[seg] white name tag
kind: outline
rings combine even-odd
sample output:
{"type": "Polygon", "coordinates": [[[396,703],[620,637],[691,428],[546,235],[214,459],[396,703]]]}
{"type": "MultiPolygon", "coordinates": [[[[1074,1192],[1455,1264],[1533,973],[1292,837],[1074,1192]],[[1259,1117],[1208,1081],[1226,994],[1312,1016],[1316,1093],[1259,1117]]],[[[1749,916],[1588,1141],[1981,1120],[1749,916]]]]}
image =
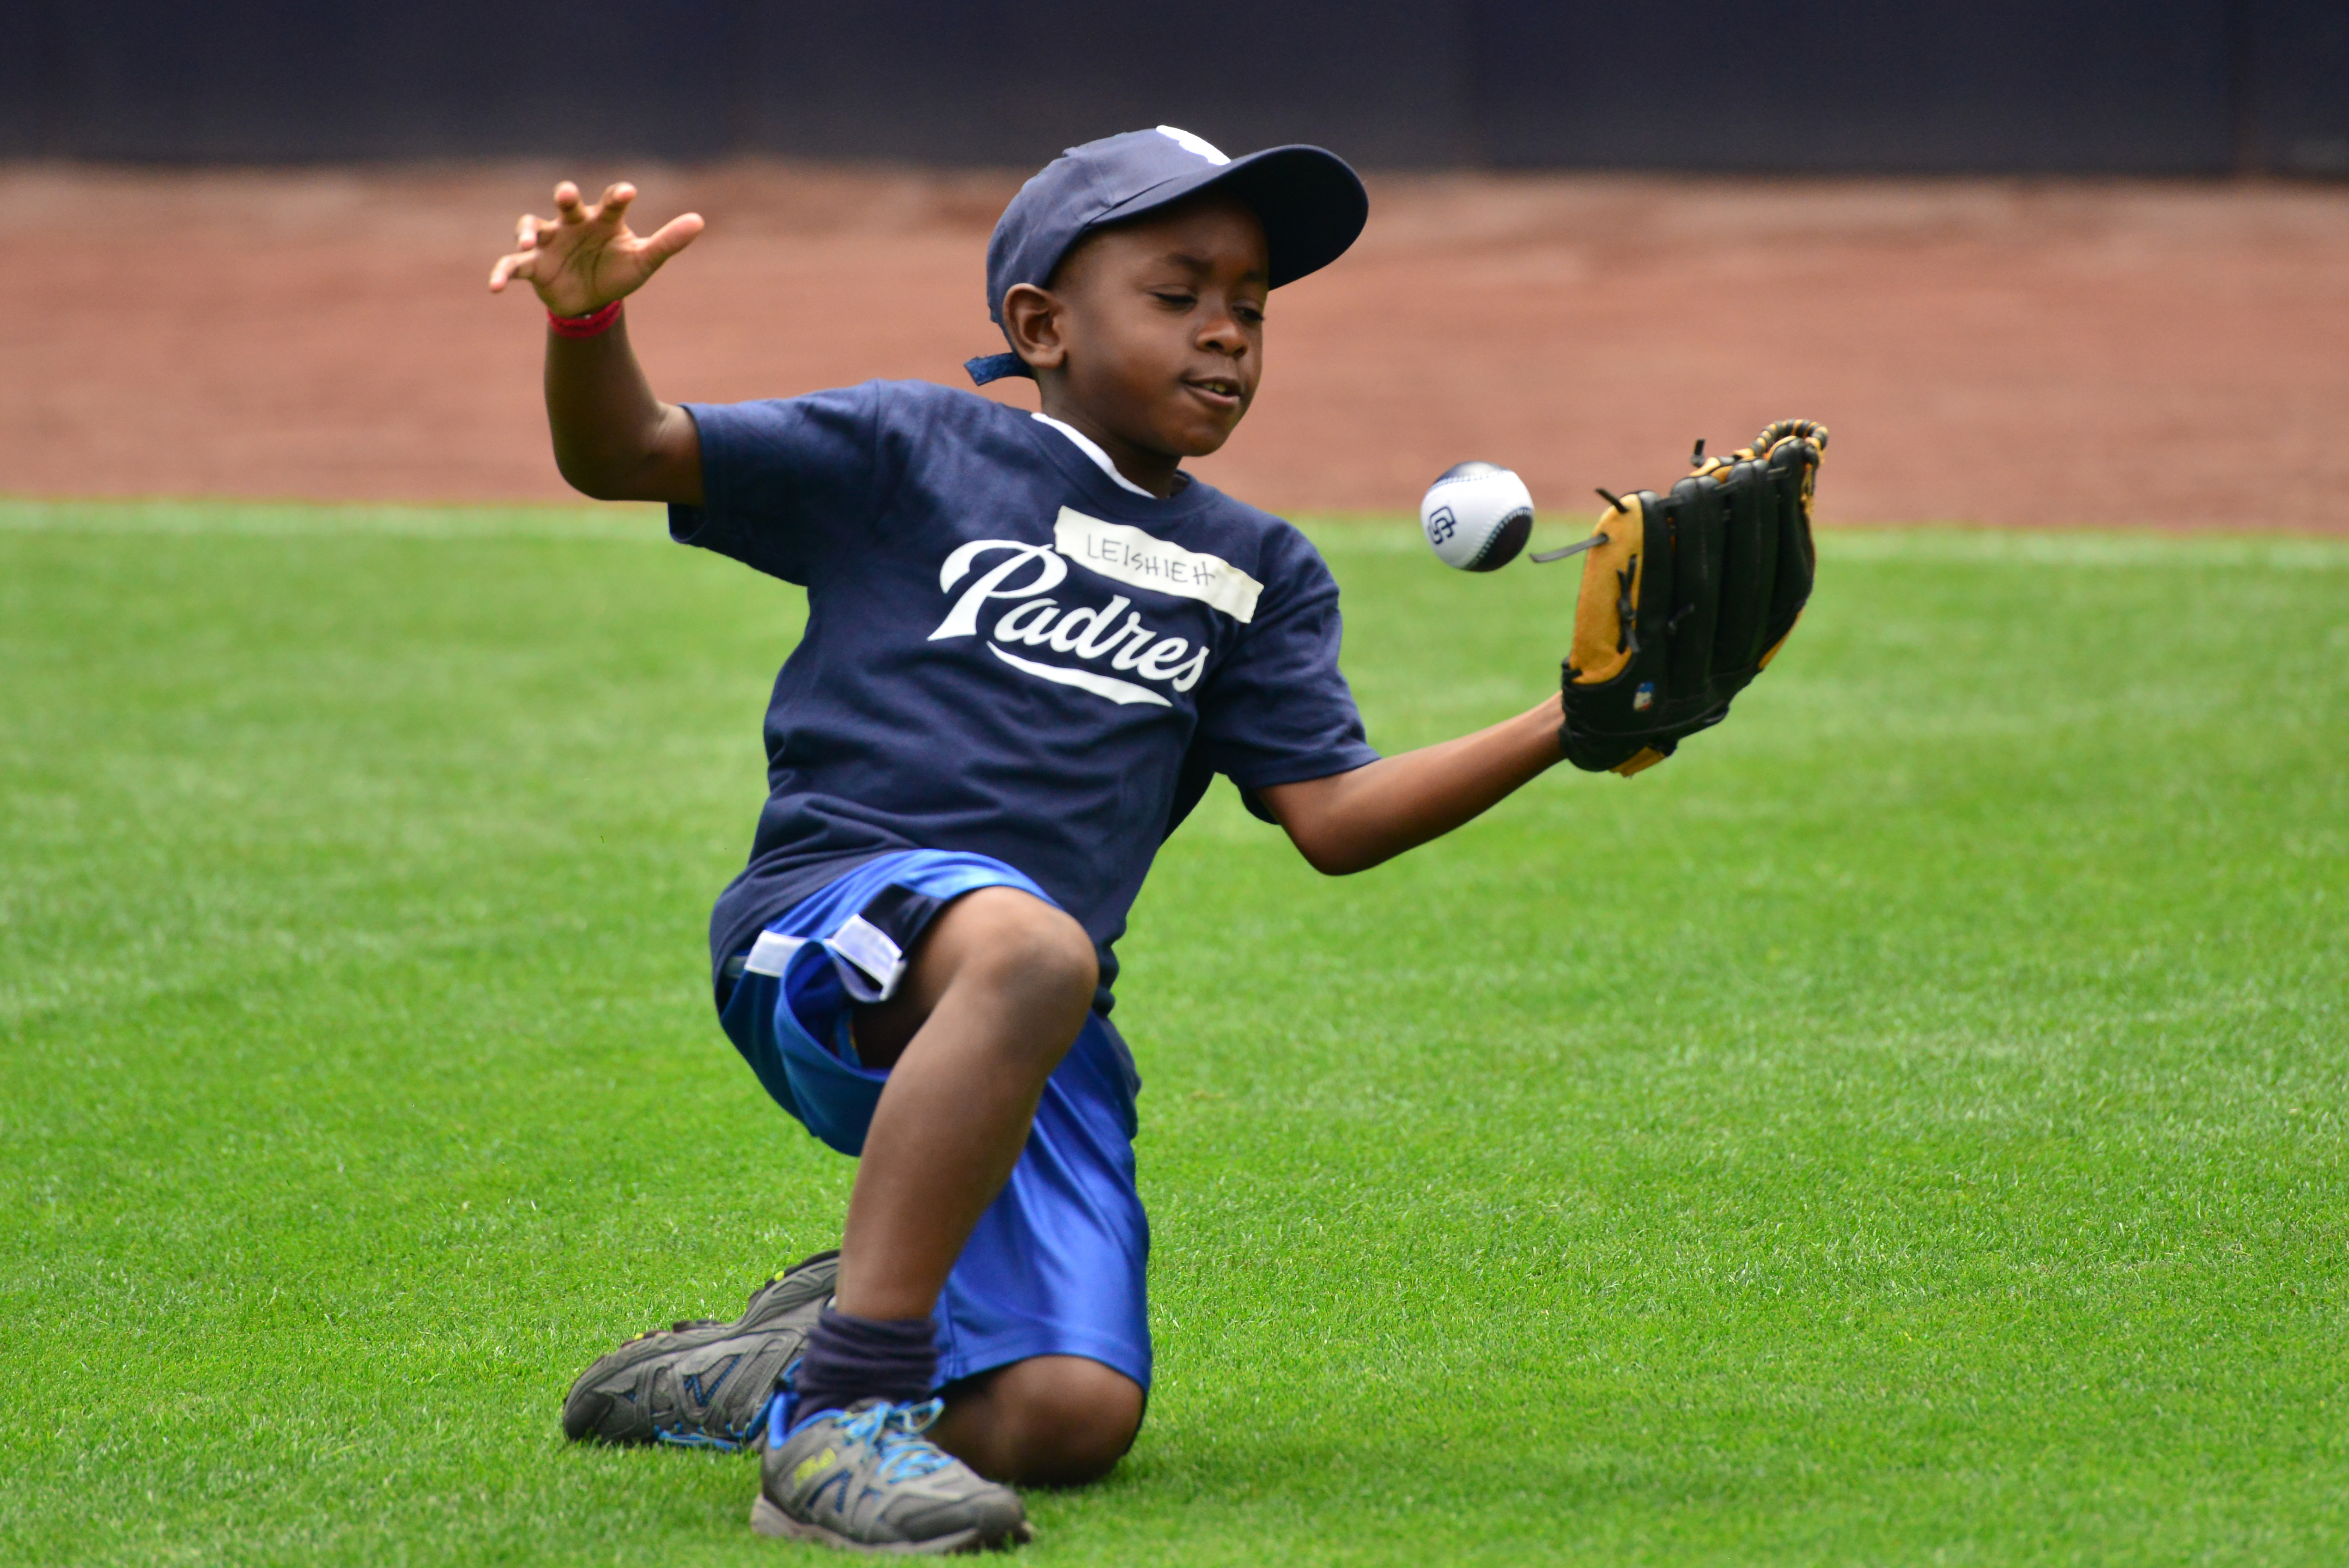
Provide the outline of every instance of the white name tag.
{"type": "Polygon", "coordinates": [[[1251,621],[1263,585],[1215,555],[1190,551],[1133,526],[1095,519],[1063,506],[1055,522],[1055,545],[1059,552],[1098,574],[1118,582],[1193,598],[1233,617],[1243,625],[1251,621]]]}

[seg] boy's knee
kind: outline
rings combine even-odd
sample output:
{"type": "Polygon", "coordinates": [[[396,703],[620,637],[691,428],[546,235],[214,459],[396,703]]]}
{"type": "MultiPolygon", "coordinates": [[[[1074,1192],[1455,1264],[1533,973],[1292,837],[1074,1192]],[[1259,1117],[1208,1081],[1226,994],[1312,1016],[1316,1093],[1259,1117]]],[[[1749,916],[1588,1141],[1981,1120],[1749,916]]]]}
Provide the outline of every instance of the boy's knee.
{"type": "Polygon", "coordinates": [[[1059,909],[1030,894],[1005,887],[988,887],[963,894],[938,915],[908,956],[908,971],[895,998],[856,1007],[855,1043],[864,1065],[890,1067],[949,993],[971,984],[995,1002],[1007,1003],[1037,1027],[1019,1035],[1037,1054],[1032,1064],[1049,1073],[1071,1044],[1093,1003],[1100,973],[1095,949],[1081,925],[1059,909]]]}
{"type": "Polygon", "coordinates": [[[1103,1478],[1131,1449],[1142,1422],[1146,1397],[1135,1382],[1102,1364],[1082,1357],[1048,1355],[1016,1363],[985,1377],[956,1415],[967,1415],[964,1457],[985,1473],[1023,1485],[1078,1486],[1103,1478]]]}
{"type": "Polygon", "coordinates": [[[1084,1484],[1104,1477],[1132,1447],[1143,1417],[1143,1390],[1129,1378],[1097,1362],[1072,1356],[1038,1357],[1005,1369],[998,1397],[1008,1432],[1013,1438],[1018,1474],[1031,1484],[1066,1486],[1084,1484]]]}
{"type": "Polygon", "coordinates": [[[992,983],[1070,1005],[1081,1011],[1091,1007],[1099,978],[1098,958],[1091,939],[1077,921],[1052,905],[1012,888],[981,888],[958,899],[955,910],[964,912],[972,965],[992,983]]]}

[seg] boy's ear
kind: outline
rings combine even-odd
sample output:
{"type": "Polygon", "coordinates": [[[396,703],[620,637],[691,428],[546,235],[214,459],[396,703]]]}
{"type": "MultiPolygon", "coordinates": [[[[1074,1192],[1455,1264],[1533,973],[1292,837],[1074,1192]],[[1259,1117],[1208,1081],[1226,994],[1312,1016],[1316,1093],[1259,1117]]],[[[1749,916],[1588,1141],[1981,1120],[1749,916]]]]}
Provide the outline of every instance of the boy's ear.
{"type": "Polygon", "coordinates": [[[1061,303],[1047,290],[1030,285],[1014,285],[1006,294],[1002,306],[1003,321],[1013,349],[1032,370],[1056,369],[1065,362],[1068,351],[1061,334],[1061,303]]]}

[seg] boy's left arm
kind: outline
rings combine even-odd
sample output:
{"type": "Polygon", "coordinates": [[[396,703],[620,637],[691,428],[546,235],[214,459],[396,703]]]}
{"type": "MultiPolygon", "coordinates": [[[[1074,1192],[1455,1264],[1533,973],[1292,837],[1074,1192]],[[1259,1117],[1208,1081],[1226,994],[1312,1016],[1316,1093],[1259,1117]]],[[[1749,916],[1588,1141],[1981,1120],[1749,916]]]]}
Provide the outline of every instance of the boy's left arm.
{"type": "Polygon", "coordinates": [[[1254,793],[1314,867],[1329,876],[1361,871],[1464,825],[1560,761],[1561,701],[1555,696],[1524,714],[1467,736],[1372,762],[1353,770],[1316,779],[1259,788],[1254,793]]]}

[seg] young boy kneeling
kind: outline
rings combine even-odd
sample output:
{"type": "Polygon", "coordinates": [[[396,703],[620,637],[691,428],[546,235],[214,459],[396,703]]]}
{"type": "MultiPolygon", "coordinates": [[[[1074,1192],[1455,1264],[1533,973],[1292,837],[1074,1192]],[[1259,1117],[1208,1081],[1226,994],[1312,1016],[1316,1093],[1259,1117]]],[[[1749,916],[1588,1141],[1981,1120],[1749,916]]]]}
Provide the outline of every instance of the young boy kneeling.
{"type": "Polygon", "coordinates": [[[657,401],[629,348],[618,304],[701,229],[690,215],[640,239],[625,227],[626,184],[590,206],[566,183],[492,276],[529,280],[552,313],[544,389],[562,472],[592,497],[668,502],[673,535],[807,588],[807,630],[778,677],[766,722],[770,787],[748,867],[718,900],[711,929],[722,1025],[772,1097],[830,1146],[860,1158],[841,1245],[768,1283],[734,1324],[688,1324],[628,1343],[588,1369],[564,1407],[572,1437],[765,1447],[757,1528],[866,1550],[944,1551],[1026,1539],[1015,1483],[1076,1484],[1110,1470],[1138,1432],[1152,1368],[1143,1287],[1148,1231],[1134,1184],[1135,1069],[1109,1017],[1116,939],[1159,845],[1222,773],[1324,873],[1359,871],[1464,824],[1559,760],[1558,701],[1454,742],[1381,760],[1371,748],[1341,674],[1337,586],[1299,532],[1184,474],[1180,461],[1217,452],[1249,407],[1261,377],[1267,292],[1336,260],[1361,230],[1368,202],[1351,169],[1326,151],[1289,146],[1232,161],[1190,133],[1160,127],[1077,147],[1030,180],[1002,215],[988,251],[988,305],[1012,351],[970,362],[974,379],[1032,375],[1041,414],[922,382],[878,382],[781,401],[682,408],[657,401]]]}

